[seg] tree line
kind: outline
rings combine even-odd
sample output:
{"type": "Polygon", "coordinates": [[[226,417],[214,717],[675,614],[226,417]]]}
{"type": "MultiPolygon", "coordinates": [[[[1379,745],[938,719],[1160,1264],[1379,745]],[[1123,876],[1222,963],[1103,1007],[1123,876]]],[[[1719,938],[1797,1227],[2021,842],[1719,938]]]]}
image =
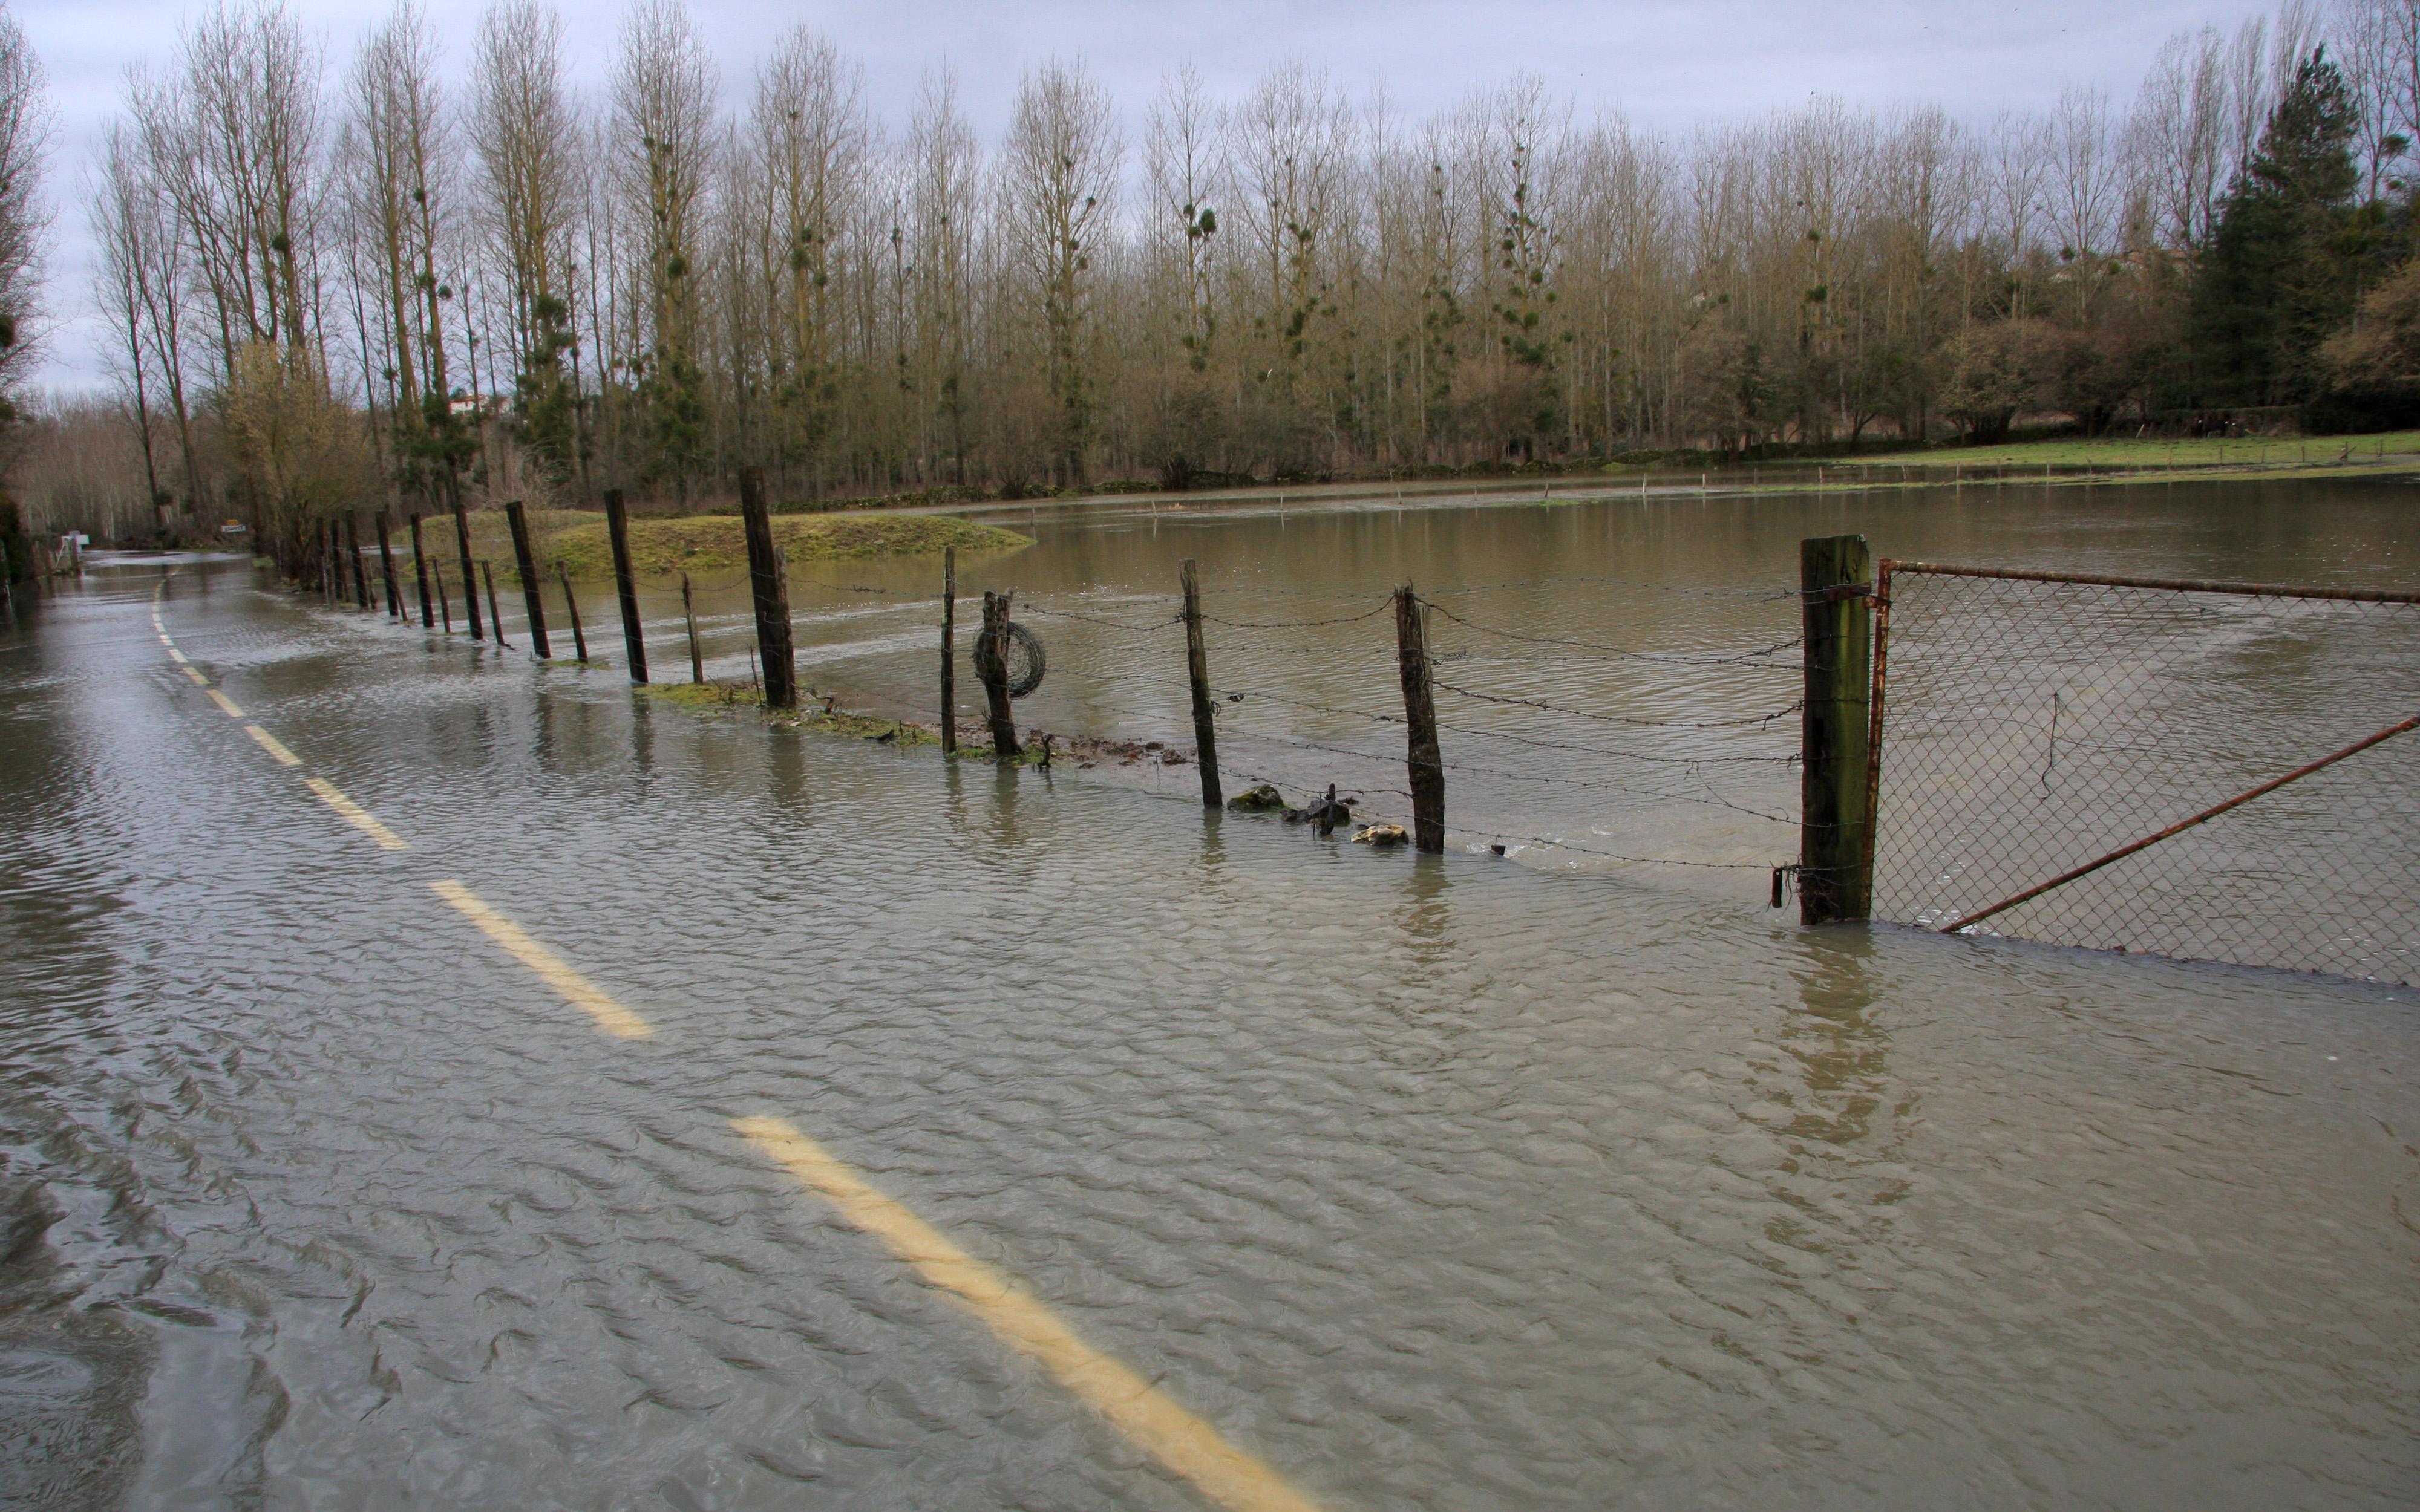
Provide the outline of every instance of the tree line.
{"type": "MultiPolygon", "coordinates": [[[[1078,61],[1029,67],[999,143],[977,136],[947,68],[928,72],[900,120],[877,113],[859,65],[803,25],[783,34],[731,92],[679,0],[633,0],[600,92],[574,86],[561,13],[543,0],[494,0],[473,35],[447,44],[408,0],[339,67],[281,5],[225,0],[189,22],[170,54],[132,73],[83,194],[101,255],[93,292],[153,509],[241,514],[288,540],[315,515],[372,501],[443,508],[461,496],[589,499],[610,486],[674,505],[722,492],[748,468],[782,501],[954,487],[1008,491],[1588,461],[1654,452],[2001,435],[2024,415],[2055,411],[2088,431],[2325,400],[2367,415],[2400,406],[2420,368],[2395,343],[2420,306],[2408,264],[2420,113],[2420,3],[2353,0],[2172,38],[2128,101],[2075,85],[2047,111],[1964,125],[1938,105],[1867,111],[1834,100],[1672,137],[1579,112],[1530,77],[1502,82],[1428,119],[1408,119],[1296,60],[1226,100],[1178,67],[1125,131],[1116,102],[1078,61]]],[[[11,310],[6,127],[0,116],[0,320],[11,310]]]]}

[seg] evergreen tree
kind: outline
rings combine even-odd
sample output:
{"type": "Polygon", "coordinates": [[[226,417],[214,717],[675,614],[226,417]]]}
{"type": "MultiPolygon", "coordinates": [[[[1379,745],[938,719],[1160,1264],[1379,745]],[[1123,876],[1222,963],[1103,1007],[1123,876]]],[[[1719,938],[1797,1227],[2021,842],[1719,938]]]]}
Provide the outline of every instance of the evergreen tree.
{"type": "Polygon", "coordinates": [[[2358,119],[2358,109],[2339,70],[2320,47],[2304,59],[2268,121],[2257,151],[2230,188],[2193,292],[2193,337],[2201,402],[2274,404],[2307,400],[2324,385],[2319,345],[2353,314],[2362,224],[2352,204],[2359,177],[2350,148],[2358,119]]]}

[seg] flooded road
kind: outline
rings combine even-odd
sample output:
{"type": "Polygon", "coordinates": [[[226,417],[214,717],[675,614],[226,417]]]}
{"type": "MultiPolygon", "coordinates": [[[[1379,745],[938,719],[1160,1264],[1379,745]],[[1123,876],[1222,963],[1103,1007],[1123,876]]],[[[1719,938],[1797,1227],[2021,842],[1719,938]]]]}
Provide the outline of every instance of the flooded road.
{"type": "MultiPolygon", "coordinates": [[[[2315,979],[1863,929],[1804,932],[1721,887],[1317,842],[1271,820],[1202,816],[1109,770],[1007,771],[630,698],[616,671],[554,669],[270,594],[245,564],[122,562],[0,637],[0,1189],[11,1225],[0,1350],[7,1487],[35,1505],[913,1507],[2392,1507],[2420,1487],[2420,1093],[2413,994],[2315,979]]],[[[1803,533],[1866,528],[1883,552],[2211,572],[2257,548],[2283,577],[2408,575],[2415,534],[2382,489],[2320,511],[2276,499],[2218,531],[2177,510],[2043,523],[1837,501],[1623,517],[1575,509],[1206,520],[1036,518],[1040,544],[998,565],[1043,607],[1126,621],[1194,555],[1234,622],[1303,622],[1311,594],[1379,591],[1404,571],[1497,627],[1692,658],[1756,651],[1803,533]],[[1666,582],[1689,594],[1533,586],[1543,552],[1564,577],[1666,582]]],[[[809,680],[907,702],[933,664],[928,605],[868,606],[930,574],[926,564],[856,570],[799,600],[809,680]]],[[[1182,686],[1102,625],[1098,651],[1061,629],[1033,722],[1156,737],[1180,730],[1182,686]]],[[[1767,837],[1613,793],[1542,819],[1509,754],[1456,791],[1592,843],[1748,861],[1767,837]]],[[[1790,656],[1763,685],[1673,661],[1607,687],[1660,718],[1761,714],[1790,698],[1790,656]]],[[[1312,702],[1342,641],[1303,625],[1213,642],[1235,690],[1312,702]]],[[[1248,696],[1250,728],[1343,748],[1389,737],[1248,696]]],[[[1353,758],[1293,746],[1300,782],[1353,758]]]]}

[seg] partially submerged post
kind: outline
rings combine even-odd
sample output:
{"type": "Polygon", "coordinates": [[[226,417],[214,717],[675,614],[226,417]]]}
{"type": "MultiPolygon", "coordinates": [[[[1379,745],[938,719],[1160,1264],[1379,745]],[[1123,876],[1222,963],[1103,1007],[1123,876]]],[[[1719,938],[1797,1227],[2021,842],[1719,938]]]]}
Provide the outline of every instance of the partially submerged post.
{"type": "MultiPolygon", "coordinates": [[[[491,563],[482,561],[480,564],[485,582],[488,616],[495,643],[501,648],[507,646],[501,622],[499,603],[492,575],[491,563]]],[[[474,609],[473,614],[474,626],[476,620],[474,609]]]]}
{"type": "Polygon", "coordinates": [[[997,593],[985,591],[984,606],[984,654],[977,657],[977,670],[986,693],[988,722],[997,761],[1015,761],[1021,753],[1014,724],[1012,702],[1008,690],[1007,655],[1010,641],[1009,629],[1013,589],[997,593]]]}
{"type": "Polygon", "coordinates": [[[566,600],[567,616],[574,640],[576,659],[583,666],[588,662],[584,635],[567,570],[562,563],[558,563],[558,577],[566,600]]]}
{"type": "Polygon", "coordinates": [[[1213,810],[1223,805],[1216,741],[1215,708],[1210,693],[1201,609],[1197,564],[1193,559],[1185,559],[1180,565],[1188,673],[1202,804],[1213,810]]]}
{"type": "Polygon", "coordinates": [[[1400,673],[1407,725],[1407,766],[1414,816],[1414,838],[1417,850],[1435,854],[1443,852],[1445,799],[1441,752],[1435,715],[1431,663],[1425,642],[1425,622],[1419,600],[1408,582],[1395,592],[1400,673]]]}
{"type": "Polygon", "coordinates": [[[522,585],[529,633],[535,656],[542,660],[551,657],[551,645],[546,630],[540,582],[536,571],[524,506],[520,500],[506,502],[505,511],[512,537],[518,572],[522,585]]]}
{"type": "Polygon", "coordinates": [[[389,615],[392,619],[402,620],[405,616],[396,569],[390,540],[387,511],[381,508],[375,513],[375,524],[389,615]]]}
{"type": "Polygon", "coordinates": [[[423,546],[422,515],[413,512],[408,517],[413,555],[415,575],[420,605],[420,614],[424,628],[436,628],[436,612],[430,604],[430,567],[423,546]]]}
{"type": "Polygon", "coordinates": [[[627,511],[621,489],[608,489],[605,495],[608,527],[630,681],[643,686],[649,681],[641,618],[628,544],[627,511]]]}
{"type": "Polygon", "coordinates": [[[1865,919],[1871,904],[1871,861],[1868,823],[1872,591],[1869,548],[1861,534],[1809,538],[1802,542],[1804,673],[1802,811],[1802,853],[1798,872],[1802,924],[1865,919]]]}
{"type": "Polygon", "coordinates": [[[359,537],[357,513],[349,510],[344,517],[346,554],[350,563],[351,578],[359,609],[365,611],[372,610],[373,603],[359,537]]]}
{"type": "Polygon", "coordinates": [[[939,739],[944,755],[954,754],[956,748],[954,690],[954,610],[955,590],[954,547],[948,547],[944,553],[944,579],[942,601],[939,694],[939,739]]]}
{"type": "Polygon", "coordinates": [[[437,609],[442,619],[442,632],[449,636],[452,632],[449,602],[444,588],[442,567],[432,563],[429,572],[433,576],[437,596],[437,609]]]}
{"type": "Polygon", "coordinates": [[[743,521],[750,561],[752,588],[763,669],[765,706],[787,709],[796,706],[796,676],[786,590],[786,572],[773,541],[759,475],[753,468],[743,470],[739,479],[743,521]]]}
{"type": "Polygon", "coordinates": [[[452,512],[456,527],[460,563],[461,579],[466,599],[466,614],[471,637],[475,641],[482,638],[477,590],[477,577],[473,551],[467,507],[462,503],[458,486],[455,491],[452,512]]]}
{"type": "Polygon", "coordinates": [[[693,684],[703,684],[702,656],[698,632],[694,614],[690,579],[685,572],[681,576],[681,592],[693,684]]]}

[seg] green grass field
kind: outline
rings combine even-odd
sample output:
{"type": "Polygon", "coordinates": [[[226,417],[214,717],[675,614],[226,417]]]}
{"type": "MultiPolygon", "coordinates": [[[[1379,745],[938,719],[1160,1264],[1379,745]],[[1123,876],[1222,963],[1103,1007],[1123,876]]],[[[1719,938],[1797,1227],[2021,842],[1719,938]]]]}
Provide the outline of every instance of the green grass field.
{"type": "MultiPolygon", "coordinates": [[[[775,515],[770,521],[773,535],[794,563],[909,555],[938,555],[947,547],[971,553],[1004,551],[1031,544],[1027,536],[953,517],[852,513],[830,515],[775,515]]],[[[631,518],[629,532],[634,572],[641,578],[740,570],[747,564],[741,521],[737,515],[631,518]]],[[[532,510],[533,548],[543,575],[551,576],[558,563],[577,579],[609,579],[613,561],[603,516],[582,511],[532,510]]],[[[477,511],[470,515],[473,556],[492,563],[499,580],[519,583],[508,524],[502,511],[477,511]]],[[[434,560],[450,564],[457,559],[456,535],[451,520],[442,516],[423,519],[423,541],[434,560]]]]}
{"type": "Polygon", "coordinates": [[[2137,468],[2231,466],[2286,468],[2331,463],[2374,461],[2420,452],[2420,430],[2367,436],[2276,439],[2064,439],[1994,446],[1926,449],[1838,459],[1838,466],[1891,465],[1931,468],[2034,466],[2137,468]]]}

